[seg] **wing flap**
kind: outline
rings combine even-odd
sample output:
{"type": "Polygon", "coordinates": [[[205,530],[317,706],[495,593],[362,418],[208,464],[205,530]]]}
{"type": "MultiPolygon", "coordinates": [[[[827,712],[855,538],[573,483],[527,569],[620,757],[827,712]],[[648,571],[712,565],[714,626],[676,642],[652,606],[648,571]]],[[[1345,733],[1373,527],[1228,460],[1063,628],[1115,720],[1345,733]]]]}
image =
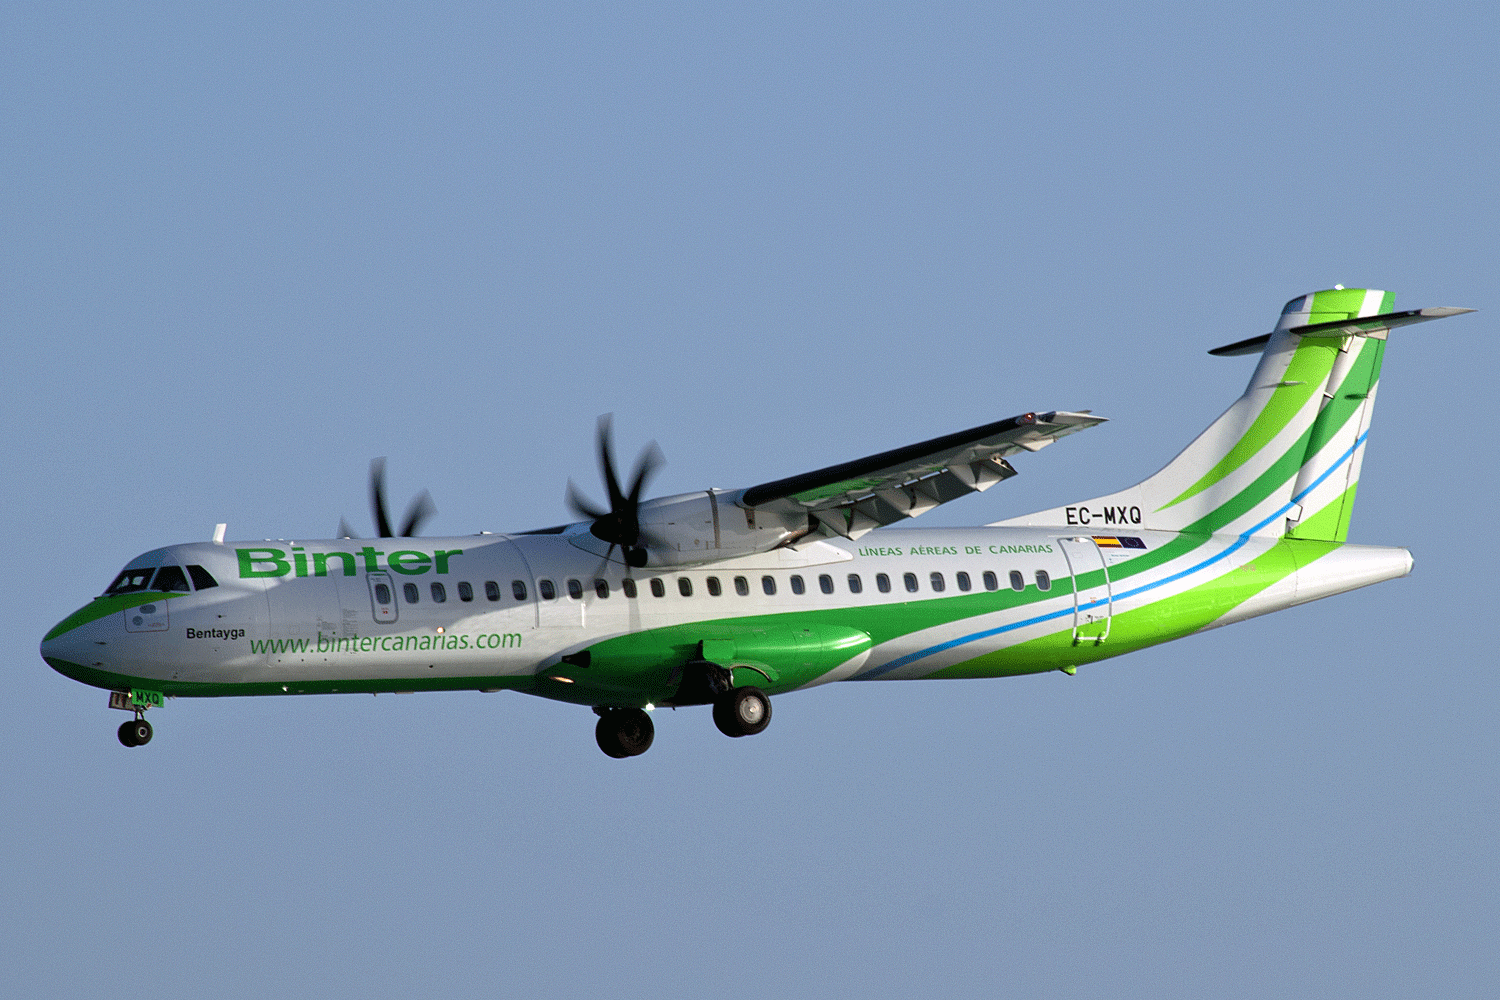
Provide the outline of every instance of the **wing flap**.
{"type": "Polygon", "coordinates": [[[1107,419],[1084,412],[1053,411],[1022,415],[811,472],[751,487],[737,500],[741,506],[786,517],[806,515],[814,536],[856,538],[875,528],[922,514],[943,503],[983,490],[1017,474],[1005,457],[1020,451],[1036,452],[1061,437],[1102,423],[1107,419]]]}

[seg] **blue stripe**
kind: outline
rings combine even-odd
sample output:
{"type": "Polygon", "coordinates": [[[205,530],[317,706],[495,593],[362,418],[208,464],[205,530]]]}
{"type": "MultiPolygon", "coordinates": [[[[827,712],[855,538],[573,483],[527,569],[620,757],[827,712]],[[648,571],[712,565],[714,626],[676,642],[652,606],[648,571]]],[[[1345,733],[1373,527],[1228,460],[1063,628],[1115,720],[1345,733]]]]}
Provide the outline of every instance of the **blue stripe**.
{"type": "MultiPolygon", "coordinates": [[[[1368,436],[1368,430],[1361,434],[1354,444],[1308,487],[1271,515],[1241,534],[1221,552],[1189,568],[1126,592],[1113,596],[1113,601],[1120,602],[1175,582],[1216,564],[1244,546],[1252,535],[1288,512],[1352,457],[1368,436]]],[[[869,669],[850,679],[855,680],[873,680],[909,664],[941,652],[990,637],[1074,614],[1074,608],[1065,608],[1058,611],[974,633],[928,647],[869,669]]],[[[1096,600],[1078,606],[1078,611],[1106,605],[1106,600],[1096,600]]]]}

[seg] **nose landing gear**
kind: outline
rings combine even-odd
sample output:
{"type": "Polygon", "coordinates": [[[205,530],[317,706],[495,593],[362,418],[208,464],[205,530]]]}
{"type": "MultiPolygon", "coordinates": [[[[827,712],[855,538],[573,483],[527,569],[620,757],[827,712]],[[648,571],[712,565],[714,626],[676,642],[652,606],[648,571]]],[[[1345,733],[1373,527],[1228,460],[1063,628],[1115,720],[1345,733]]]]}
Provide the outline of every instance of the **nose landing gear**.
{"type": "Polygon", "coordinates": [[[153,733],[152,725],[142,717],[138,717],[134,720],[128,721],[120,726],[117,733],[120,743],[127,747],[134,747],[144,745],[151,740],[153,733]]]}
{"type": "Polygon", "coordinates": [[[151,724],[145,720],[144,715],[148,707],[163,705],[163,695],[157,692],[133,689],[129,691],[115,691],[110,693],[109,708],[133,712],[134,719],[126,722],[118,728],[117,735],[121,745],[128,747],[135,747],[144,745],[150,742],[153,732],[151,724]]]}

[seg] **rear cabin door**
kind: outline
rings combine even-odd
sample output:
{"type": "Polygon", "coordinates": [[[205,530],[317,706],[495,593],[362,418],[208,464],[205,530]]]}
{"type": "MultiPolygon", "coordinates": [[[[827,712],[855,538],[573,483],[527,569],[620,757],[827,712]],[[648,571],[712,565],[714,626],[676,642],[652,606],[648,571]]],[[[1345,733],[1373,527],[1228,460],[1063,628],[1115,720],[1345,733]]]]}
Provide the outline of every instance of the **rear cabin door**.
{"type": "Polygon", "coordinates": [[[1112,622],[1112,591],[1107,564],[1100,548],[1093,538],[1088,536],[1058,538],[1059,546],[1067,561],[1073,588],[1074,609],[1073,622],[1073,640],[1075,644],[1085,642],[1100,644],[1108,638],[1112,622]]]}

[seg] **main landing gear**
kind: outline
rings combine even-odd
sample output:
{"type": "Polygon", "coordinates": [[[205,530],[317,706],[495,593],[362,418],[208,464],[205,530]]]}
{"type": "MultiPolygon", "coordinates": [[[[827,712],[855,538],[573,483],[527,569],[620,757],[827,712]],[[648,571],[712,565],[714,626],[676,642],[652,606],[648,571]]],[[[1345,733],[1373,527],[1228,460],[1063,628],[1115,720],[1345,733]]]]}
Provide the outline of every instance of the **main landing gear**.
{"type": "MultiPolygon", "coordinates": [[[[649,713],[637,708],[611,708],[597,707],[593,710],[600,717],[596,727],[596,739],[601,751],[613,758],[627,758],[646,753],[654,740],[654,727],[649,713]]],[[[721,692],[713,702],[713,717],[716,727],[727,736],[740,737],[758,734],[766,729],[771,717],[771,705],[768,697],[760,688],[740,687],[721,692]]]]}
{"type": "Polygon", "coordinates": [[[645,753],[650,747],[654,738],[654,726],[648,713],[638,708],[612,709],[596,709],[600,717],[596,727],[596,739],[601,750],[611,758],[627,758],[645,753]]]}
{"type": "Polygon", "coordinates": [[[758,734],[768,726],[771,716],[771,706],[768,696],[757,687],[738,687],[720,694],[713,703],[713,719],[718,729],[727,736],[740,737],[758,734]]]}

